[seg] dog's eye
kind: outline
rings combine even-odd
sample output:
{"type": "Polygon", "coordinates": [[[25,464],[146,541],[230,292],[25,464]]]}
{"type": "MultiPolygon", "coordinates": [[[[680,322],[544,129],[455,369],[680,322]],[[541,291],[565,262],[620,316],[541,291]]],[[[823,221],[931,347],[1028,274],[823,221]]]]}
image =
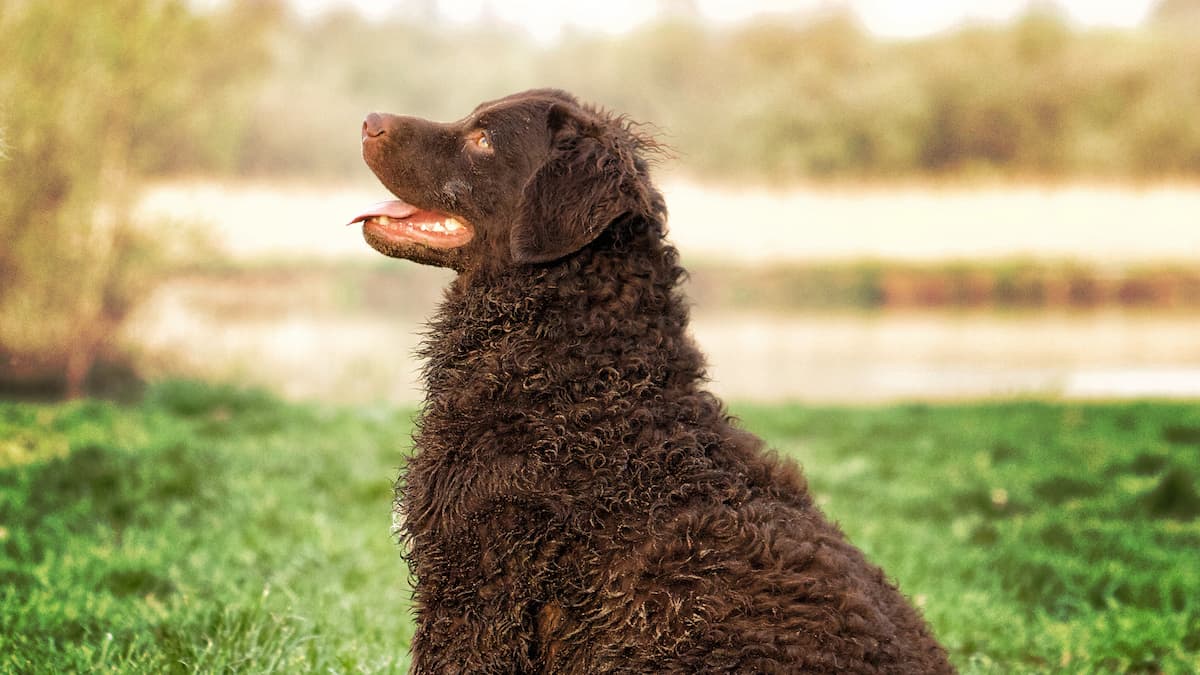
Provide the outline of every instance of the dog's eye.
{"type": "Polygon", "coordinates": [[[484,130],[478,130],[470,135],[468,138],[468,142],[475,146],[478,149],[488,151],[494,150],[490,136],[484,130]]]}

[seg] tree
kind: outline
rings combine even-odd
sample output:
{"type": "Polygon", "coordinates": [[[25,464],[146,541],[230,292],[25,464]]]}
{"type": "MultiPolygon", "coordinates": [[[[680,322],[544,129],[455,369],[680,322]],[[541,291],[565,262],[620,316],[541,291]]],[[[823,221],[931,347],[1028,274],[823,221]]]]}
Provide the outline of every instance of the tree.
{"type": "Polygon", "coordinates": [[[68,396],[80,396],[91,368],[136,300],[148,290],[147,266],[153,259],[154,239],[130,220],[131,207],[142,176],[183,156],[220,152],[220,139],[232,133],[223,103],[231,103],[241,83],[260,69],[265,57],[257,38],[280,9],[268,2],[236,2],[217,14],[195,15],[183,0],[108,0],[100,3],[0,1],[0,125],[8,142],[0,173],[0,386],[33,379],[59,384],[68,396]]]}
{"type": "Polygon", "coordinates": [[[1155,25],[1175,29],[1183,29],[1200,27],[1200,0],[1162,0],[1150,14],[1150,22],[1155,25]]]}

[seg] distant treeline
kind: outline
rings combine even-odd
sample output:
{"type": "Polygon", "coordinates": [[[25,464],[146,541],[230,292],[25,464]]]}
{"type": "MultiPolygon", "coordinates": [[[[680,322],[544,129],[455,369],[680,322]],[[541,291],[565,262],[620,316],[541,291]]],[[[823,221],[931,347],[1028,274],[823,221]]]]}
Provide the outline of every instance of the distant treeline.
{"type": "Polygon", "coordinates": [[[1007,261],[995,262],[908,264],[899,262],[823,263],[778,265],[757,267],[698,267],[691,272],[688,292],[698,306],[806,310],[873,309],[1090,309],[1098,307],[1194,311],[1200,308],[1200,273],[1193,268],[1165,266],[1110,269],[1060,262],[1007,261]]]}
{"type": "Polygon", "coordinates": [[[850,15],[771,19],[726,28],[678,18],[615,37],[571,32],[552,46],[540,46],[517,28],[494,25],[484,28],[404,19],[370,22],[346,11],[303,22],[280,11],[271,30],[276,57],[245,121],[237,151],[190,157],[183,153],[163,170],[219,170],[248,174],[361,175],[357,125],[365,112],[378,109],[455,120],[480,101],[534,86],[556,86],[653,124],[678,157],[671,164],[708,178],[780,182],[799,179],[865,179],[972,174],[1027,178],[1159,179],[1200,176],[1200,14],[1189,0],[1173,0],[1141,29],[1078,31],[1052,12],[1035,11],[1007,26],[972,27],[918,41],[882,41],[867,34],[850,15]]]}
{"type": "MultiPolygon", "coordinates": [[[[936,262],[868,261],[812,261],[753,265],[733,265],[699,261],[690,263],[685,292],[697,311],[805,311],[963,309],[1028,311],[1116,308],[1194,313],[1200,309],[1200,270],[1182,265],[1152,265],[1112,268],[1060,260],[1016,260],[936,262]]],[[[267,317],[317,309],[338,313],[366,313],[419,322],[439,300],[448,278],[444,270],[423,266],[389,264],[382,259],[377,264],[307,262],[249,266],[220,261],[176,269],[168,278],[191,288],[221,291],[207,294],[199,291],[195,300],[205,312],[224,317],[267,317]]]]}

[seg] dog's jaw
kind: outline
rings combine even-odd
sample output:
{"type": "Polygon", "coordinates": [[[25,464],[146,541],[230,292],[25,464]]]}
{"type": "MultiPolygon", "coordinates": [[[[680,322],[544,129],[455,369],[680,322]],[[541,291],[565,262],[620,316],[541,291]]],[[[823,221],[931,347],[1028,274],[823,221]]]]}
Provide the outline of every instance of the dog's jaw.
{"type": "Polygon", "coordinates": [[[469,243],[474,235],[474,228],[462,218],[438,211],[424,210],[402,200],[389,200],[372,206],[351,220],[349,224],[362,223],[364,237],[371,246],[385,255],[408,259],[421,263],[445,266],[450,266],[448,253],[469,243]]]}
{"type": "Polygon", "coordinates": [[[389,257],[403,259],[422,264],[451,269],[457,272],[463,272],[465,258],[460,248],[437,248],[410,241],[399,240],[385,233],[381,233],[380,229],[368,223],[363,226],[363,239],[373,248],[380,253],[389,257]]]}

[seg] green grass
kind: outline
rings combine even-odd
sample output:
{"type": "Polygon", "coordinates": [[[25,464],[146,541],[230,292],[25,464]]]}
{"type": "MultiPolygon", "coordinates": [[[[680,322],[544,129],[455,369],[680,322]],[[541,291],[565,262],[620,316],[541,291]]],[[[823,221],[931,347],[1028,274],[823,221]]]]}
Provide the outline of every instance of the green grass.
{"type": "MultiPolygon", "coordinates": [[[[405,672],[412,627],[407,608],[407,576],[389,533],[391,484],[410,431],[409,410],[286,404],[257,392],[178,382],[155,386],[137,407],[90,401],[53,405],[0,403],[0,672],[405,672]]],[[[1194,672],[1200,669],[1200,543],[1200,405],[1143,403],[1105,404],[998,403],[974,405],[870,408],[738,407],[746,425],[805,464],[812,488],[828,513],[915,598],[964,672],[1194,672]]]]}
{"type": "Polygon", "coordinates": [[[0,476],[0,672],[405,672],[412,625],[407,612],[407,575],[389,533],[391,488],[402,446],[408,442],[410,412],[385,409],[337,409],[288,405],[259,393],[174,382],[151,389],[143,404],[130,408],[89,401],[57,405],[0,404],[0,476]]]}

